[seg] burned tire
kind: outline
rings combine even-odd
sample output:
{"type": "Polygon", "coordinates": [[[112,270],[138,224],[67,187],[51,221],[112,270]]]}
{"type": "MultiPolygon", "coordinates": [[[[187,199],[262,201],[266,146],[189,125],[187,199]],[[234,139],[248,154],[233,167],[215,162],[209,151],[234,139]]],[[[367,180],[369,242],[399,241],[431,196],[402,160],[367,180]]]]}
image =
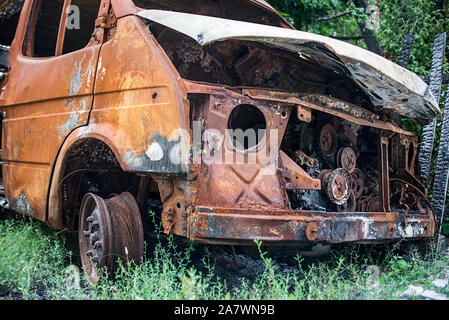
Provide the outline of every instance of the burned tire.
{"type": "Polygon", "coordinates": [[[97,195],[90,193],[86,194],[81,205],[78,235],[81,261],[92,283],[95,284],[99,281],[102,268],[106,269],[109,275],[113,275],[121,262],[132,261],[137,264],[141,262],[143,255],[144,244],[142,223],[139,208],[133,196],[126,192],[106,200],[97,195]]]}

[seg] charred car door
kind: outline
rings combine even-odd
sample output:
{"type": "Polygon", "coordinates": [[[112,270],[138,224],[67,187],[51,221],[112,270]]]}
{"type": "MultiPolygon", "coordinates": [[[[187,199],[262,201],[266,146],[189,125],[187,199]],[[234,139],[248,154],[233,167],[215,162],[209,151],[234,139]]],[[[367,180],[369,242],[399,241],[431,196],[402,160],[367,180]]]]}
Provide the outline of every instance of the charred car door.
{"type": "Polygon", "coordinates": [[[15,39],[11,47],[9,77],[7,86],[2,95],[3,105],[2,110],[6,111],[3,127],[2,156],[5,191],[12,208],[16,211],[44,221],[46,217],[46,203],[49,183],[53,164],[62,143],[72,130],[87,123],[93,100],[94,77],[101,43],[92,36],[98,14],[100,1],[56,0],[29,0],[24,3],[15,39]]]}

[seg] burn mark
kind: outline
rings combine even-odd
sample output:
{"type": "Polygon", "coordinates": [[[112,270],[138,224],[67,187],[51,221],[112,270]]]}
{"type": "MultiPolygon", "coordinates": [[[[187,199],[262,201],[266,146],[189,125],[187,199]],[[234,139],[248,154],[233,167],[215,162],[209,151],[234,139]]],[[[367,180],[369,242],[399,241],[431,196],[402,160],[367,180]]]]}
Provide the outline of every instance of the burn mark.
{"type": "Polygon", "coordinates": [[[83,80],[87,81],[85,86],[90,87],[91,82],[94,70],[94,56],[92,56],[87,65],[86,70],[82,74],[82,67],[85,57],[84,55],[81,61],[75,61],[73,74],[70,83],[69,92],[69,96],[72,97],[76,96],[79,92],[83,85],[83,80]]]}
{"type": "Polygon", "coordinates": [[[405,223],[403,227],[400,225],[398,226],[398,230],[404,238],[414,238],[419,237],[423,234],[425,229],[424,227],[419,220],[415,219],[410,219],[405,222],[405,223]]]}
{"type": "Polygon", "coordinates": [[[162,136],[155,132],[153,133],[145,151],[140,154],[136,154],[132,151],[129,151],[124,155],[123,160],[128,166],[131,171],[141,172],[172,173],[176,174],[184,172],[181,152],[181,139],[168,140],[166,137],[162,136]]]}

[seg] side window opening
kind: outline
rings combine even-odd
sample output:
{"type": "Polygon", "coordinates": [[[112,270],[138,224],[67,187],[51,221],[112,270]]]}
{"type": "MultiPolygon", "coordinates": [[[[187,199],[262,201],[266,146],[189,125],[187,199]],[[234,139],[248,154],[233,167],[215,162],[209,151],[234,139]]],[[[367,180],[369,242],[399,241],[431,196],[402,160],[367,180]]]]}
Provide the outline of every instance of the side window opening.
{"type": "MultiPolygon", "coordinates": [[[[59,26],[64,7],[64,0],[34,0],[23,48],[23,54],[32,57],[51,57],[55,56],[56,47],[58,39],[59,26]]],[[[95,21],[97,18],[101,0],[72,0],[68,10],[62,54],[72,52],[86,47],[90,42],[95,26],[95,21]]]]}
{"type": "Polygon", "coordinates": [[[27,41],[25,55],[35,57],[50,57],[55,55],[55,52],[58,35],[59,25],[64,1],[62,0],[51,1],[47,0],[35,0],[32,10],[38,14],[31,17],[36,19],[34,33],[32,29],[32,21],[29,22],[31,25],[27,32],[26,43],[27,41]]]}
{"type": "Polygon", "coordinates": [[[63,49],[62,55],[63,54],[75,51],[83,48],[87,46],[91,38],[95,28],[95,24],[100,6],[101,0],[71,0],[71,6],[69,9],[66,27],[63,49]]]}

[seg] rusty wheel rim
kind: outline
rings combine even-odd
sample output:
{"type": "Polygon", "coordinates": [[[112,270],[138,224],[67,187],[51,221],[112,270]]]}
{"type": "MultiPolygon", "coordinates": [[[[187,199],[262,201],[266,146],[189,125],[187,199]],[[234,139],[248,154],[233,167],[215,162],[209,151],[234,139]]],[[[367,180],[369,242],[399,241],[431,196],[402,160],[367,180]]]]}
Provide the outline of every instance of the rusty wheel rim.
{"type": "Polygon", "coordinates": [[[101,272],[101,268],[105,267],[110,270],[111,264],[108,258],[112,252],[112,232],[111,223],[107,206],[102,198],[88,192],[84,198],[81,205],[79,232],[79,242],[81,261],[88,275],[90,280],[93,284],[97,284],[100,278],[101,272]]]}
{"type": "Polygon", "coordinates": [[[121,262],[125,262],[132,261],[137,264],[141,262],[143,255],[143,230],[142,223],[138,206],[133,196],[126,192],[105,201],[100,197],[90,193],[85,196],[81,204],[79,234],[79,240],[81,261],[86,270],[90,280],[93,284],[97,284],[100,278],[102,268],[105,268],[109,275],[112,275],[117,269],[121,262]]]}
{"type": "Polygon", "coordinates": [[[109,211],[112,223],[112,230],[117,236],[114,243],[114,256],[113,271],[117,268],[118,264],[116,262],[117,259],[124,261],[132,261],[137,264],[140,263],[143,256],[144,246],[143,227],[139,207],[133,196],[129,192],[125,192],[118,196],[115,196],[105,201],[109,211]]]}

